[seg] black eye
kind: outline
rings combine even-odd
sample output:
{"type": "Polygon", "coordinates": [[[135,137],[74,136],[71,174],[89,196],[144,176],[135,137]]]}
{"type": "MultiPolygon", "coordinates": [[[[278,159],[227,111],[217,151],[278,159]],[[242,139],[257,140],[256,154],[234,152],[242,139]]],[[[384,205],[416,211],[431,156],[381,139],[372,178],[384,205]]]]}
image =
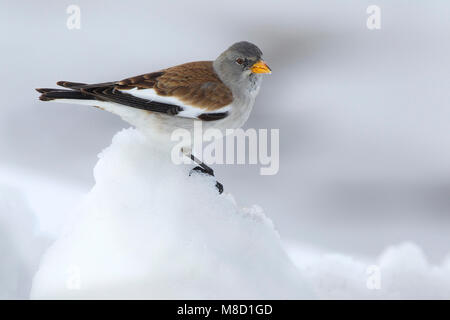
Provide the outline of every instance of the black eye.
{"type": "Polygon", "coordinates": [[[244,59],[240,58],[237,58],[236,61],[237,64],[242,65],[244,63],[244,59]]]}

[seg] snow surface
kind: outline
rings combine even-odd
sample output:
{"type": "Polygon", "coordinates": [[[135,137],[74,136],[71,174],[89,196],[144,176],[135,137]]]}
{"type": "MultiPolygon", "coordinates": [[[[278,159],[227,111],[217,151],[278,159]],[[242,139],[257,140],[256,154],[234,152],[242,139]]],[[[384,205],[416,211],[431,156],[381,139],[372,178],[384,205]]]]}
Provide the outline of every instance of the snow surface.
{"type": "Polygon", "coordinates": [[[423,251],[416,244],[406,242],[398,245],[388,247],[373,263],[367,259],[356,258],[348,255],[335,253],[323,253],[315,249],[296,246],[289,249],[290,255],[309,284],[320,299],[450,299],[450,256],[437,266],[429,263],[423,251]]]}
{"type": "MultiPolygon", "coordinates": [[[[275,298],[364,299],[450,299],[450,256],[438,265],[431,264],[417,244],[407,243],[389,247],[375,260],[337,253],[324,252],[315,247],[283,244],[270,219],[263,214],[261,207],[240,208],[230,194],[218,195],[212,178],[202,175],[188,176],[190,166],[176,166],[171,163],[168,153],[134,129],[120,131],[113,139],[112,145],[102,152],[94,172],[96,184],[79,207],[75,209],[61,235],[43,256],[39,270],[34,277],[31,298],[83,299],[111,298],[162,299],[206,299],[225,298],[242,299],[275,298]]],[[[7,274],[2,270],[2,280],[7,274]]]]}
{"type": "Polygon", "coordinates": [[[20,191],[12,188],[0,185],[0,299],[24,299],[28,298],[31,285],[31,280],[38,267],[39,259],[44,250],[49,243],[47,238],[38,235],[35,228],[35,222],[34,217],[20,191]]]}
{"type": "Polygon", "coordinates": [[[230,194],[218,195],[213,178],[199,174],[189,177],[188,173],[192,166],[175,166],[170,159],[170,155],[135,129],[120,131],[113,139],[112,145],[101,153],[99,161],[94,170],[96,184],[70,219],[66,229],[45,254],[33,282],[31,297],[35,299],[45,298],[92,298],[203,299],[226,298],[252,299],[263,298],[313,298],[314,296],[283,248],[279,237],[272,224],[259,207],[240,208],[230,194]]]}
{"type": "Polygon", "coordinates": [[[36,221],[37,231],[45,236],[53,239],[57,237],[67,218],[67,209],[72,207],[79,203],[84,194],[86,194],[89,188],[83,188],[74,183],[68,183],[67,181],[50,178],[44,174],[22,168],[11,166],[0,166],[0,185],[7,186],[9,190],[8,194],[13,193],[24,202],[24,206],[28,206],[30,213],[26,216],[36,221]]]}

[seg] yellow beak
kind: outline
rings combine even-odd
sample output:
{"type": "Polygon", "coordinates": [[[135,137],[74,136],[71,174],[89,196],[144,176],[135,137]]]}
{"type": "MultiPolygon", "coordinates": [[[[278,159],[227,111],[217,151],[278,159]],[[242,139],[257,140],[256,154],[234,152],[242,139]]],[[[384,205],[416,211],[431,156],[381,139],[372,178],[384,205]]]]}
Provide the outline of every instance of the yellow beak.
{"type": "Polygon", "coordinates": [[[254,73],[265,73],[270,74],[271,72],[271,70],[263,60],[261,60],[257,62],[251,67],[251,71],[254,73]]]}

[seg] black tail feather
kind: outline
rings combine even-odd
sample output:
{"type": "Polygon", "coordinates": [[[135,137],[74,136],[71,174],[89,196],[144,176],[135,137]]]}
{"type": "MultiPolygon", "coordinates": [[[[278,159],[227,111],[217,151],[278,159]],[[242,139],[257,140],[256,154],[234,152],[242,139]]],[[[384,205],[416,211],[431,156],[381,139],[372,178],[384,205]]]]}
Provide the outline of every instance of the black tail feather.
{"type": "Polygon", "coordinates": [[[44,93],[54,91],[57,89],[47,88],[36,88],[36,91],[40,93],[44,93]]]}
{"type": "Polygon", "coordinates": [[[101,88],[113,86],[117,82],[110,82],[100,83],[90,84],[73,82],[65,81],[59,81],[58,80],[57,85],[75,90],[83,89],[96,88],[101,88]]]}
{"type": "Polygon", "coordinates": [[[91,95],[86,94],[80,91],[71,90],[57,89],[43,88],[39,88],[35,90],[41,93],[40,100],[45,101],[49,101],[57,99],[65,99],[92,100],[96,100],[94,99],[96,98],[91,95]]]}
{"type": "Polygon", "coordinates": [[[57,85],[60,86],[67,88],[76,88],[88,85],[85,83],[81,83],[66,81],[59,81],[58,80],[57,85]]]}

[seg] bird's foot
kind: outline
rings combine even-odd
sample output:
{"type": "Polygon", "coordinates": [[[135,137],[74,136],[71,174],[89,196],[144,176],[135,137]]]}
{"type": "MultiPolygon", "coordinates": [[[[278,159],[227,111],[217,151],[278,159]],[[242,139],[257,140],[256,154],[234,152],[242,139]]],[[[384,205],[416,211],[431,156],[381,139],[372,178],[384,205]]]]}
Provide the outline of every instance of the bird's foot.
{"type": "MultiPolygon", "coordinates": [[[[200,172],[214,177],[214,173],[212,169],[208,167],[206,168],[201,166],[197,166],[190,171],[189,176],[190,176],[195,172],[200,172]]],[[[220,195],[221,194],[222,194],[224,189],[222,184],[220,182],[216,181],[216,185],[215,185],[220,195]]]]}
{"type": "Polygon", "coordinates": [[[217,181],[216,180],[216,185],[215,185],[220,195],[221,194],[222,194],[224,189],[223,185],[219,182],[217,181]]]}
{"type": "Polygon", "coordinates": [[[199,172],[212,176],[214,176],[214,172],[211,168],[207,167],[200,166],[196,166],[190,171],[189,176],[191,176],[191,175],[194,171],[199,172]]]}

